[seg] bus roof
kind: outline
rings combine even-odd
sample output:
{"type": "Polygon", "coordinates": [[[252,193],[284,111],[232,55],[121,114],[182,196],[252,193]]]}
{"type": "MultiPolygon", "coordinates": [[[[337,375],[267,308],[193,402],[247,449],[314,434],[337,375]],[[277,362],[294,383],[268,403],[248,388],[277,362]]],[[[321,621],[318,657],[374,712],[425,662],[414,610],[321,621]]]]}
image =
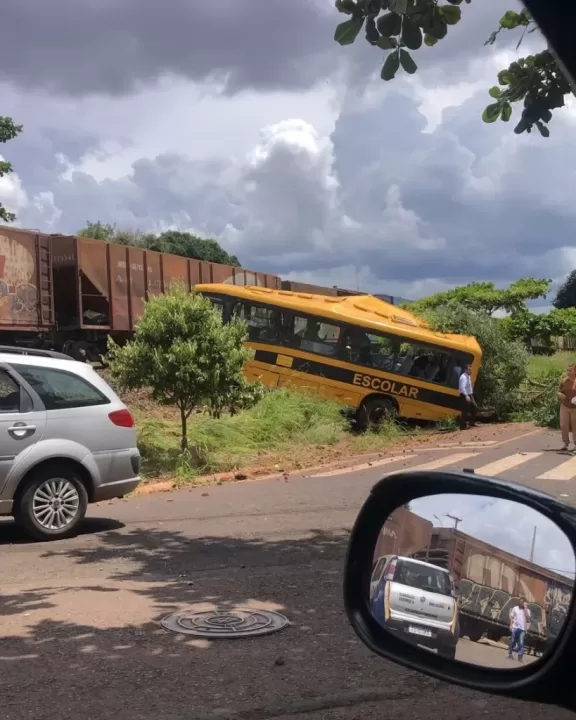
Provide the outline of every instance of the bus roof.
{"type": "Polygon", "coordinates": [[[198,292],[224,294],[256,302],[268,303],[296,311],[304,312],[340,322],[356,324],[363,327],[401,335],[424,342],[443,345],[450,348],[469,352],[477,356],[482,353],[475,337],[462,335],[441,333],[430,330],[424,321],[407,311],[371,295],[363,295],[336,297],[251,286],[237,286],[224,284],[199,284],[194,287],[198,292]]]}

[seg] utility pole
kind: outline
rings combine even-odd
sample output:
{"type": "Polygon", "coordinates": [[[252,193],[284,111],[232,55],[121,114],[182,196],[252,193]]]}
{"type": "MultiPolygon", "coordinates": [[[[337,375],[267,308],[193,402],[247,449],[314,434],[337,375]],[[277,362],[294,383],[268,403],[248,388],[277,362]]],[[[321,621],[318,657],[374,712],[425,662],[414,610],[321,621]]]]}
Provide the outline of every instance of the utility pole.
{"type": "Polygon", "coordinates": [[[532,542],[530,554],[530,562],[534,562],[535,545],[536,539],[537,530],[537,526],[534,526],[534,528],[532,542]]]}
{"type": "Polygon", "coordinates": [[[445,514],[445,516],[453,520],[455,524],[454,525],[454,529],[457,530],[458,526],[459,523],[462,522],[462,519],[450,514],[445,514]]]}

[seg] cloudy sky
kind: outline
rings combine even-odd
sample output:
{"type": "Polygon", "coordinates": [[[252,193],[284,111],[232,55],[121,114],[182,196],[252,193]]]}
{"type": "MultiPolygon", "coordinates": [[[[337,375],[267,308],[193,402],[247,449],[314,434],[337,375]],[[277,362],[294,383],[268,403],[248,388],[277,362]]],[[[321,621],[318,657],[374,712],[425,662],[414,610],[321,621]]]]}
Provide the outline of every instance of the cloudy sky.
{"type": "Polygon", "coordinates": [[[511,124],[483,125],[480,115],[498,71],[516,57],[516,37],[504,38],[492,49],[482,43],[514,0],[475,0],[463,7],[463,19],[436,48],[424,48],[414,54],[420,72],[384,84],[378,77],[383,54],[359,38],[355,46],[342,48],[333,42],[334,26],[346,18],[335,11],[332,0],[165,0],[162,4],[152,0],[4,0],[0,62],[1,113],[24,125],[24,134],[1,149],[17,173],[0,181],[0,199],[18,214],[18,224],[51,232],[75,232],[89,221],[110,222],[122,228],[156,231],[172,228],[196,231],[219,239],[245,266],[294,278],[415,298],[473,280],[492,280],[502,285],[527,274],[561,280],[576,264],[574,189],[576,185],[576,111],[557,112],[547,141],[536,135],[514,136],[511,124]]]}
{"type": "Polygon", "coordinates": [[[534,528],[537,527],[534,551],[534,563],[573,579],[575,574],[576,560],[571,544],[564,533],[551,521],[539,513],[523,505],[510,501],[483,496],[455,494],[440,494],[422,498],[410,502],[411,511],[431,521],[436,526],[453,527],[455,522],[446,515],[452,515],[461,519],[457,529],[525,560],[530,558],[534,528]]]}

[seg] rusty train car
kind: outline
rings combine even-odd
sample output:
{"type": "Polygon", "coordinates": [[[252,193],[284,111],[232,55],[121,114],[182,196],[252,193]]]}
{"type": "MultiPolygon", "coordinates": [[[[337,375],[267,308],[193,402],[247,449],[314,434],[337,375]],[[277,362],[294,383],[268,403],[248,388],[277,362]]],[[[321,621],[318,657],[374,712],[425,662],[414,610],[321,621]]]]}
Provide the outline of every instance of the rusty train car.
{"type": "Polygon", "coordinates": [[[434,527],[429,539],[419,551],[411,553],[413,557],[445,568],[450,571],[458,589],[461,633],[476,642],[484,636],[495,642],[509,636],[509,612],[522,596],[526,598],[531,614],[531,624],[527,634],[526,647],[536,653],[543,653],[547,643],[556,638],[567,616],[574,588],[573,579],[511,554],[455,529],[434,527]]]}
{"type": "Polygon", "coordinates": [[[48,348],[60,350],[78,359],[97,361],[105,350],[108,335],[120,342],[130,337],[143,311],[145,301],[152,296],[164,293],[174,284],[181,283],[190,289],[200,283],[227,283],[239,285],[255,285],[279,289],[282,283],[278,276],[249,270],[75,236],[52,235],[0,226],[0,344],[48,348]]]}

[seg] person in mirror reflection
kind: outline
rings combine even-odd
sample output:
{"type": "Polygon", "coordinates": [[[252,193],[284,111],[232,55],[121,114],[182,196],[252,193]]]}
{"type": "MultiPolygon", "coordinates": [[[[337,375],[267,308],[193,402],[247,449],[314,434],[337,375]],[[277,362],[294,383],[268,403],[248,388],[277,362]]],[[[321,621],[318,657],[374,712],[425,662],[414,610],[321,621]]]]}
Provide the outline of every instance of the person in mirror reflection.
{"type": "Polygon", "coordinates": [[[509,644],[508,658],[513,660],[513,653],[516,651],[518,655],[518,661],[523,662],[525,634],[530,624],[531,620],[530,612],[527,606],[526,599],[520,596],[518,605],[514,606],[510,612],[510,624],[511,634],[509,644]]]}
{"type": "Polygon", "coordinates": [[[460,429],[463,430],[469,426],[474,428],[476,419],[477,407],[474,396],[473,384],[471,378],[472,368],[471,364],[464,367],[464,372],[460,375],[459,384],[459,389],[461,402],[460,429]]]}
{"type": "Polygon", "coordinates": [[[562,451],[568,450],[570,446],[570,432],[572,432],[572,438],[575,450],[576,448],[576,365],[570,365],[560,382],[558,390],[558,397],[560,401],[560,426],[563,446],[562,451]]]}

